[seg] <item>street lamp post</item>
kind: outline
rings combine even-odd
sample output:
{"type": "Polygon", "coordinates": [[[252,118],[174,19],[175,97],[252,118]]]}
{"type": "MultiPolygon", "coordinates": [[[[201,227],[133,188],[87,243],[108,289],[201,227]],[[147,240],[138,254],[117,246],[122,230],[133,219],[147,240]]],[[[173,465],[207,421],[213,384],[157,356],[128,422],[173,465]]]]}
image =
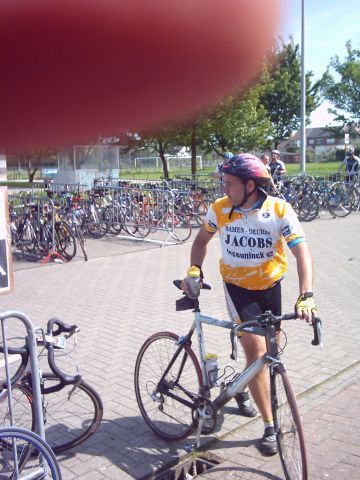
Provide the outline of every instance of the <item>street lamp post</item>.
{"type": "Polygon", "coordinates": [[[301,0],[302,4],[301,5],[301,123],[300,152],[300,161],[301,173],[305,173],[306,169],[306,89],[305,66],[305,31],[304,27],[305,19],[305,0],[301,0]]]}

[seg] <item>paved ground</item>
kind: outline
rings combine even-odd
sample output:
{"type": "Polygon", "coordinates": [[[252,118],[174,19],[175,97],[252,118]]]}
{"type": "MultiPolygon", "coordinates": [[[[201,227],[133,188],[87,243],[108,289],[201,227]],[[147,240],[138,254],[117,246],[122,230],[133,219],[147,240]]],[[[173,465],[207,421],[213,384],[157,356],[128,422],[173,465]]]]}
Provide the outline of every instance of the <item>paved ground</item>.
{"type": "MultiPolygon", "coordinates": [[[[54,316],[79,324],[82,330],[74,357],[85,377],[100,393],[104,403],[104,421],[98,432],[84,444],[60,457],[64,480],[142,479],[148,477],[153,466],[168,464],[184,454],[184,442],[169,444],[156,438],[142,421],[134,396],[133,374],[136,355],[143,341],[152,333],[163,329],[185,334],[192,318],[191,312],[175,312],[174,303],[179,293],[170,285],[173,279],[182,277],[187,267],[191,243],[158,248],[158,244],[133,244],[126,240],[111,239],[89,244],[90,260],[85,263],[79,259],[67,264],[32,265],[15,262],[15,292],[1,298],[1,310],[19,310],[25,312],[36,325],[45,325],[47,319],[54,316]]],[[[359,333],[354,328],[358,319],[360,248],[360,215],[353,214],[344,219],[331,220],[326,218],[304,225],[315,257],[315,292],[319,310],[325,326],[325,347],[323,351],[310,345],[311,329],[300,322],[291,322],[287,329],[288,342],[284,356],[295,391],[301,397],[299,401],[307,439],[311,479],[339,479],[356,478],[360,464],[359,435],[359,333]]],[[[206,441],[212,441],[206,449],[219,459],[220,464],[207,473],[204,478],[278,479],[283,477],[278,457],[268,459],[261,456],[254,443],[262,434],[261,420],[250,421],[238,416],[233,402],[227,406],[219,419],[216,430],[206,441]]],[[[207,281],[213,286],[213,291],[202,294],[202,309],[212,315],[226,319],[226,311],[217,271],[218,243],[215,239],[210,243],[204,269],[207,281]]],[[[228,333],[210,327],[205,331],[207,350],[218,353],[222,366],[229,363],[228,333]]],[[[291,260],[289,274],[283,283],[284,309],[290,311],[297,296],[295,263],[291,260]]]]}

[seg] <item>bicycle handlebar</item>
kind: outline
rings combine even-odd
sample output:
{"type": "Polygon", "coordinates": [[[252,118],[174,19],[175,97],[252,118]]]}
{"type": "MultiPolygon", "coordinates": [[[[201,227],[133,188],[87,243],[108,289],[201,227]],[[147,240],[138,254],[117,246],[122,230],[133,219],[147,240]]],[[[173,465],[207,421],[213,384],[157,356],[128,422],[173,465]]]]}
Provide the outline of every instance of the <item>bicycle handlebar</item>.
{"type": "MultiPolygon", "coordinates": [[[[276,316],[271,313],[271,311],[268,311],[254,319],[254,320],[243,322],[240,324],[235,324],[232,330],[234,334],[237,332],[249,327],[265,327],[268,323],[277,324],[283,321],[294,320],[298,318],[296,314],[294,313],[285,314],[280,316],[276,316]]],[[[322,323],[320,318],[314,315],[313,316],[312,321],[310,325],[313,327],[313,331],[314,335],[313,340],[311,340],[311,344],[315,346],[319,345],[321,349],[323,347],[322,336],[322,329],[321,327],[322,323]]]]}
{"type": "MultiPolygon", "coordinates": [[[[55,349],[53,344],[46,342],[46,347],[48,351],[48,360],[49,366],[51,370],[60,380],[66,384],[72,384],[76,383],[81,380],[81,375],[78,374],[74,376],[63,373],[57,366],[55,362],[55,349]]],[[[60,320],[55,318],[51,318],[47,323],[47,334],[52,336],[56,336],[62,333],[68,333],[72,335],[79,330],[77,325],[71,325],[67,324],[60,320]],[[58,328],[54,330],[54,325],[58,328]]]]}
{"type": "Polygon", "coordinates": [[[66,384],[74,384],[80,381],[82,377],[81,376],[80,374],[74,375],[74,376],[63,373],[56,365],[55,360],[54,347],[51,343],[47,348],[48,352],[48,362],[51,370],[60,380],[61,381],[66,384]]]}
{"type": "Polygon", "coordinates": [[[79,331],[79,329],[77,325],[70,325],[56,318],[51,318],[47,323],[47,334],[49,335],[56,336],[61,334],[62,333],[70,333],[69,337],[78,331],[79,331]],[[54,326],[55,324],[58,328],[54,331],[54,326]]]}
{"type": "MultiPolygon", "coordinates": [[[[81,380],[82,376],[78,374],[73,376],[64,373],[56,366],[55,357],[55,348],[53,343],[47,339],[43,331],[43,341],[48,353],[48,363],[51,370],[59,379],[62,384],[74,384],[81,380]]],[[[29,349],[26,342],[22,347],[8,347],[8,353],[11,355],[21,355],[21,363],[17,370],[11,379],[11,384],[16,383],[22,376],[28,363],[29,353],[29,349]]],[[[78,325],[69,325],[58,319],[52,318],[47,323],[47,335],[54,337],[59,335],[62,333],[69,333],[68,337],[79,331],[78,325]],[[55,325],[58,328],[54,328],[55,325]]],[[[4,348],[0,344],[0,353],[4,353],[4,348]]],[[[5,388],[6,384],[4,384],[5,388]]]]}
{"type": "MultiPolygon", "coordinates": [[[[268,311],[256,318],[255,320],[244,322],[235,325],[232,330],[234,334],[238,331],[244,329],[245,327],[264,326],[270,321],[274,323],[279,323],[282,321],[294,320],[298,318],[295,312],[278,316],[273,315],[271,311],[268,311]]],[[[313,315],[311,324],[313,328],[314,336],[312,341],[311,339],[311,344],[315,346],[319,345],[323,349],[322,334],[322,323],[320,318],[315,315],[313,315]]],[[[186,302],[184,302],[185,298],[180,299],[176,301],[177,310],[186,310],[194,307],[198,299],[194,300],[186,296],[186,302]]],[[[181,280],[174,280],[173,283],[177,288],[181,290],[181,280]]],[[[209,284],[203,283],[201,289],[211,290],[211,286],[209,284]]]]}

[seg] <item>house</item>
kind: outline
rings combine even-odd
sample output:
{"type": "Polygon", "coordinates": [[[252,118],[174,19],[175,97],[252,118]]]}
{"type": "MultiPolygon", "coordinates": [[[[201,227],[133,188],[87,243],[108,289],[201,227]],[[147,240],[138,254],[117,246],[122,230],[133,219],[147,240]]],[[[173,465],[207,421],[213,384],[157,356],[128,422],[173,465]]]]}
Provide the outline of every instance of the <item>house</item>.
{"type": "MultiPolygon", "coordinates": [[[[319,161],[330,154],[332,150],[339,149],[345,149],[345,135],[342,131],[339,136],[339,132],[334,129],[318,128],[306,128],[306,150],[313,155],[315,161],[319,161]]],[[[281,142],[278,147],[281,153],[281,159],[286,162],[293,163],[299,161],[299,155],[298,150],[300,146],[301,131],[298,130],[287,140],[281,142]]]]}

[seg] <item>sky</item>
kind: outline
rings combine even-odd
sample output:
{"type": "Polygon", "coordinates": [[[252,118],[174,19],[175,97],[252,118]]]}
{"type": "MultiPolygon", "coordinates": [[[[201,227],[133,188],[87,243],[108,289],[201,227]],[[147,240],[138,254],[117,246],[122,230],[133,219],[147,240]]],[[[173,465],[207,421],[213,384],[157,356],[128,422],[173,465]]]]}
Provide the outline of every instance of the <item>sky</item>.
{"type": "MultiPolygon", "coordinates": [[[[305,0],[305,70],[314,72],[314,79],[319,79],[329,64],[332,57],[338,55],[340,60],[344,60],[346,53],[345,44],[347,40],[351,40],[353,48],[360,48],[360,0],[305,0]]],[[[281,23],[280,34],[287,43],[290,34],[296,43],[301,44],[301,0],[283,0],[287,7],[281,23]]],[[[333,115],[328,114],[329,102],[324,102],[311,116],[311,127],[320,127],[333,124],[333,115]]]]}

